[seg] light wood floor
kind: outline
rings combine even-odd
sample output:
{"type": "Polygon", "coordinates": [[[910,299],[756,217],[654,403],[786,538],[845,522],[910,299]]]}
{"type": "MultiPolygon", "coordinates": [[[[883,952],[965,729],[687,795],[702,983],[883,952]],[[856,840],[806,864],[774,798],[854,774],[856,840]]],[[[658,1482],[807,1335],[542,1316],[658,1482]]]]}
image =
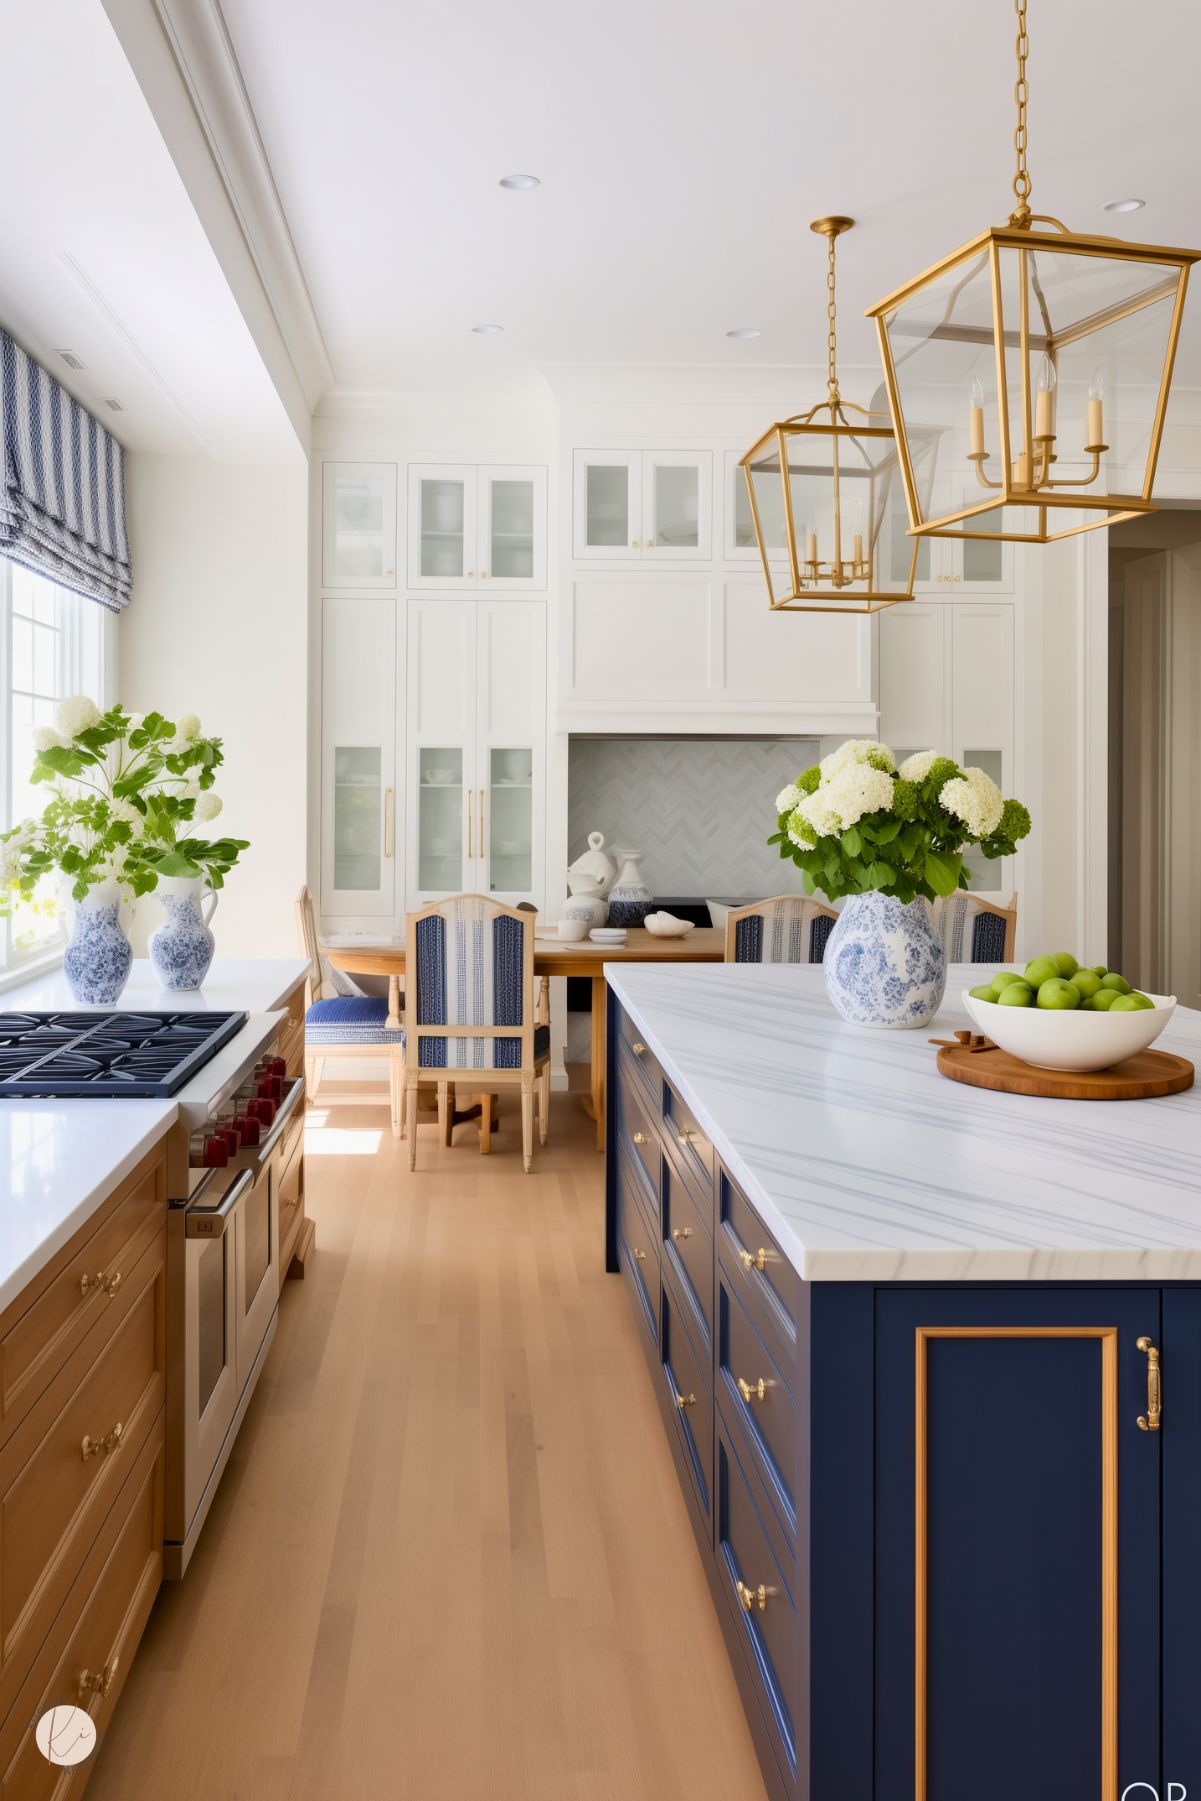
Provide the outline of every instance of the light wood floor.
{"type": "Polygon", "coordinates": [[[556,1801],[762,1801],[764,1792],[620,1279],[604,1275],[601,1167],[590,1124],[574,1099],[557,1095],[550,1144],[522,1174],[515,1102],[504,1100],[493,1156],[480,1158],[467,1125],[445,1151],[421,1128],[418,1172],[411,1177],[381,1109],[333,1108],[309,1128],[308,1188],[319,1244],[306,1281],[286,1283],[275,1344],[186,1579],[163,1589],[89,1786],[88,1801],[556,1801]]]}

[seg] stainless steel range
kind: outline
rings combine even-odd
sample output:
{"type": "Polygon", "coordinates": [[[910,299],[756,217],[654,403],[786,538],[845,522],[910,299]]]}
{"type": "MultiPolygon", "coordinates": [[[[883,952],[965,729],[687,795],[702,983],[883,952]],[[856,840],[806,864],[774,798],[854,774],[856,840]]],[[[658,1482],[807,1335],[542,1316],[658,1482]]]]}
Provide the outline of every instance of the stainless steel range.
{"type": "Polygon", "coordinates": [[[247,1022],[246,1012],[77,1011],[0,1013],[0,1097],[167,1098],[177,1093],[247,1022]]]}

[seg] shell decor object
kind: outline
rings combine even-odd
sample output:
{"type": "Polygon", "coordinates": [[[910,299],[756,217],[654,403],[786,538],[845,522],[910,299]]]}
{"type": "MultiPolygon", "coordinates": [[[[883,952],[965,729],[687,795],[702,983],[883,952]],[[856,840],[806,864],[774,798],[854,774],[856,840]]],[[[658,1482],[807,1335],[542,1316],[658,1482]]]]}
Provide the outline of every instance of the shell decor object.
{"type": "Polygon", "coordinates": [[[653,935],[668,938],[685,936],[694,929],[695,922],[681,919],[666,912],[662,911],[648,914],[644,921],[645,929],[653,935]]]}
{"type": "Polygon", "coordinates": [[[622,858],[621,872],[609,891],[609,920],[614,926],[641,927],[652,909],[653,897],[650,889],[642,879],[639,867],[642,851],[626,850],[619,853],[622,858]]]}

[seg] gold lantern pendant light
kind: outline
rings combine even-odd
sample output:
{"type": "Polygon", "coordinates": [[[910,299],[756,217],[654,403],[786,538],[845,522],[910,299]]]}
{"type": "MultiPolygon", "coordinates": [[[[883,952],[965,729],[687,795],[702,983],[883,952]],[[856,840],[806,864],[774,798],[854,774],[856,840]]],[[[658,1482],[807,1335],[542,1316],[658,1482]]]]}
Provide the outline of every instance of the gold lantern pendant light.
{"type": "Polygon", "coordinates": [[[805,413],[775,423],[740,461],[746,481],[751,517],[773,609],[866,614],[911,599],[918,545],[906,542],[908,519],[898,446],[886,412],[873,413],[841,398],[836,367],[836,241],[855,221],[836,215],[813,221],[811,230],[827,238],[828,397],[805,413]]]}
{"type": "Polygon", "coordinates": [[[1031,213],[1027,157],[1027,0],[1018,0],[1014,210],[1005,226],[990,228],[868,310],[877,323],[891,415],[899,443],[912,535],[1044,543],[1155,510],[1152,492],[1190,268],[1201,253],[1074,233],[1053,217],[1031,213]]]}

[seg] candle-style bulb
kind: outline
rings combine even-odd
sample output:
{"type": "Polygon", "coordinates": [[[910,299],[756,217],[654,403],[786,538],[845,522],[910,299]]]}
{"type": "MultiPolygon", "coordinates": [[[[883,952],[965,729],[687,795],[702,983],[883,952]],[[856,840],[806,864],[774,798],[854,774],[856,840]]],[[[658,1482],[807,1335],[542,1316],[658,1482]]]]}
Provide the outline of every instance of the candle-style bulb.
{"type": "Polygon", "coordinates": [[[983,386],[978,375],[971,382],[969,393],[970,404],[972,408],[983,409],[985,399],[983,386]]]}
{"type": "Polygon", "coordinates": [[[1088,392],[1088,398],[1092,401],[1103,401],[1105,396],[1105,383],[1103,373],[1099,367],[1093,370],[1090,380],[1088,392]]]}
{"type": "Polygon", "coordinates": [[[1057,376],[1055,368],[1049,357],[1045,353],[1040,362],[1037,378],[1037,388],[1040,393],[1052,393],[1057,385],[1057,376]]]}

